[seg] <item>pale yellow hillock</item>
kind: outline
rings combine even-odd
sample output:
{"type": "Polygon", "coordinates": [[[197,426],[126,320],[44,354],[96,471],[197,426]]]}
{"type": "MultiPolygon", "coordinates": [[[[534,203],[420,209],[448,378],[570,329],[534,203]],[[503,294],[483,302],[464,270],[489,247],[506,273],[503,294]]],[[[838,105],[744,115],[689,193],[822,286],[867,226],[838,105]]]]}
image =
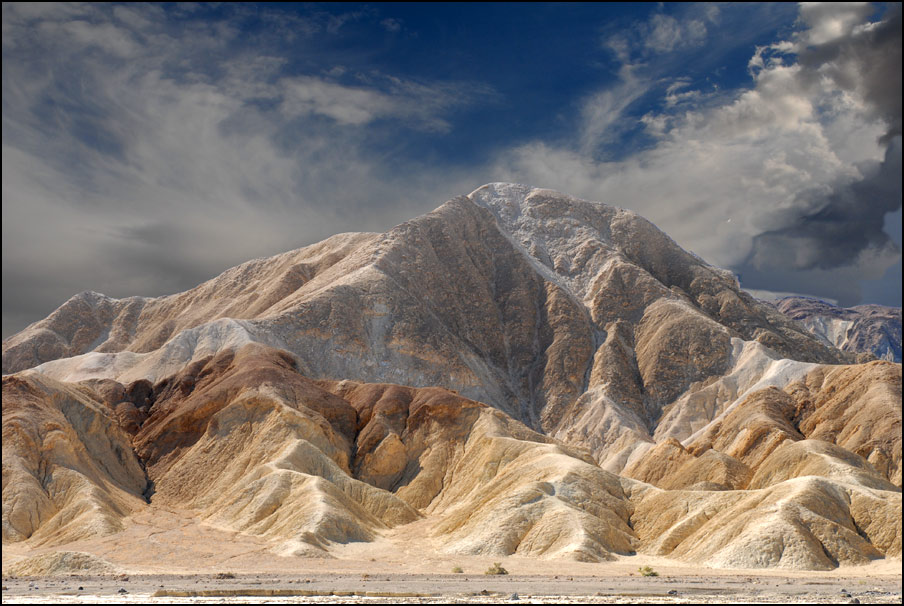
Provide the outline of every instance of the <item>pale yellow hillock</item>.
{"type": "Polygon", "coordinates": [[[3,542],[29,540],[35,545],[57,545],[88,537],[115,533],[123,529],[122,519],[145,504],[142,495],[146,485],[144,473],[132,450],[128,436],[120,429],[110,411],[78,389],[37,374],[3,377],[3,542]]]}
{"type": "Polygon", "coordinates": [[[90,553],[67,551],[55,551],[20,559],[4,569],[4,575],[32,577],[71,575],[79,574],[84,575],[108,575],[122,572],[118,567],[107,561],[90,553]]]}
{"type": "Polygon", "coordinates": [[[707,492],[699,491],[663,491],[655,488],[633,489],[632,499],[635,503],[634,528],[642,542],[641,551],[716,567],[749,568],[831,569],[839,565],[863,564],[883,556],[900,556],[900,539],[895,543],[875,532],[861,536],[864,525],[872,525],[893,530],[894,523],[889,516],[901,510],[900,492],[878,491],[850,485],[842,485],[817,477],[802,477],[760,490],[707,492]]]}

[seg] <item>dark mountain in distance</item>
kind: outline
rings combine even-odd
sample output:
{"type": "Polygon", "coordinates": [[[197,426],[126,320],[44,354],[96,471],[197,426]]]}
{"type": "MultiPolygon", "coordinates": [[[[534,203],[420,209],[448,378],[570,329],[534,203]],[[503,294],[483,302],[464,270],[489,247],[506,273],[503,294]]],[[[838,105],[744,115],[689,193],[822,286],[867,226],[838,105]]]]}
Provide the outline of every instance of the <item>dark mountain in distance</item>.
{"type": "Polygon", "coordinates": [[[806,326],[811,332],[837,348],[854,353],[871,353],[877,358],[900,363],[902,359],[902,309],[898,307],[891,307],[872,304],[843,308],[818,299],[807,297],[785,297],[774,302],[777,309],[786,315],[806,326]]]}

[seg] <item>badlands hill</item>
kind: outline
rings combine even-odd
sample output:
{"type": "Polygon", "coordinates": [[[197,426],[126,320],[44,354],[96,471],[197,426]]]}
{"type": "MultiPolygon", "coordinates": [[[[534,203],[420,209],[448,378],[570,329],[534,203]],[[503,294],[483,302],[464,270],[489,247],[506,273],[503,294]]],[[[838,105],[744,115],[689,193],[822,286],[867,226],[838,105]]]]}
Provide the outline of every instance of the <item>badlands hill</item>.
{"type": "Polygon", "coordinates": [[[397,529],[441,553],[534,556],[599,561],[636,553],[658,554],[712,567],[825,569],[901,555],[901,365],[881,360],[863,364],[741,289],[731,273],[705,264],[635,213],[521,185],[491,184],[382,234],[341,234],[309,247],[240,265],[189,291],[168,297],[112,299],[96,293],[77,294],[54,313],[3,342],[3,541],[41,547],[65,545],[86,536],[120,533],[136,513],[157,507],[186,509],[212,526],[264,537],[281,556],[330,557],[336,545],[386,540],[397,529]]]}
{"type": "Polygon", "coordinates": [[[877,358],[900,363],[902,359],[902,309],[878,305],[862,305],[849,308],[844,308],[816,299],[805,297],[785,297],[775,302],[775,306],[783,313],[807,327],[810,331],[830,344],[845,351],[859,353],[871,353],[877,358]]]}

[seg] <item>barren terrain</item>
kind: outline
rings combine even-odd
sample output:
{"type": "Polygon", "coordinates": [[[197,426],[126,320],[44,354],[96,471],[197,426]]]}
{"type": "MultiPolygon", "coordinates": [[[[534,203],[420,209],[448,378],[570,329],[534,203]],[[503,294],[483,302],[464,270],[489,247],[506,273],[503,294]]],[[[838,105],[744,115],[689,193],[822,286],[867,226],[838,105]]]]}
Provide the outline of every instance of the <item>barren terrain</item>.
{"type": "Polygon", "coordinates": [[[666,558],[645,555],[622,556],[611,562],[587,563],[513,556],[503,557],[448,556],[410,540],[421,521],[394,529],[380,540],[368,543],[351,543],[333,549],[334,558],[302,558],[273,556],[267,541],[252,535],[221,530],[200,523],[188,512],[159,510],[129,518],[125,532],[70,544],[65,549],[94,555],[81,571],[60,564],[58,556],[39,563],[41,553],[59,553],[53,549],[27,551],[14,544],[3,547],[3,603],[183,603],[189,596],[193,603],[345,603],[511,603],[515,594],[526,603],[709,603],[732,602],[842,603],[857,598],[862,603],[900,603],[902,593],[901,560],[884,560],[863,566],[843,567],[830,572],[762,570],[725,570],[694,567],[666,558]],[[496,561],[510,573],[502,577],[483,574],[496,561]],[[640,566],[650,566],[659,576],[646,578],[639,573],[640,566]],[[460,567],[463,573],[452,573],[453,567],[460,567]]]}

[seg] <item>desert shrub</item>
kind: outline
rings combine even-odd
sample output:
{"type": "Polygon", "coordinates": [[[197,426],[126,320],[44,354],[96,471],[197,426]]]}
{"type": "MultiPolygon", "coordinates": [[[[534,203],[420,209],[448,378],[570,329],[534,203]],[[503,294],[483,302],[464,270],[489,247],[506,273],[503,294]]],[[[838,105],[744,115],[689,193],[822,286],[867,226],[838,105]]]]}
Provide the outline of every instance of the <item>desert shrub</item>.
{"type": "Polygon", "coordinates": [[[455,566],[452,568],[452,572],[455,573],[463,573],[463,569],[459,566],[455,566]]]}
{"type": "Polygon", "coordinates": [[[496,562],[489,568],[485,571],[484,575],[507,575],[508,571],[502,567],[501,567],[500,563],[496,562]]]}
{"type": "Polygon", "coordinates": [[[659,576],[659,573],[655,571],[652,567],[647,565],[641,566],[638,570],[642,576],[647,577],[654,577],[659,576]]]}

